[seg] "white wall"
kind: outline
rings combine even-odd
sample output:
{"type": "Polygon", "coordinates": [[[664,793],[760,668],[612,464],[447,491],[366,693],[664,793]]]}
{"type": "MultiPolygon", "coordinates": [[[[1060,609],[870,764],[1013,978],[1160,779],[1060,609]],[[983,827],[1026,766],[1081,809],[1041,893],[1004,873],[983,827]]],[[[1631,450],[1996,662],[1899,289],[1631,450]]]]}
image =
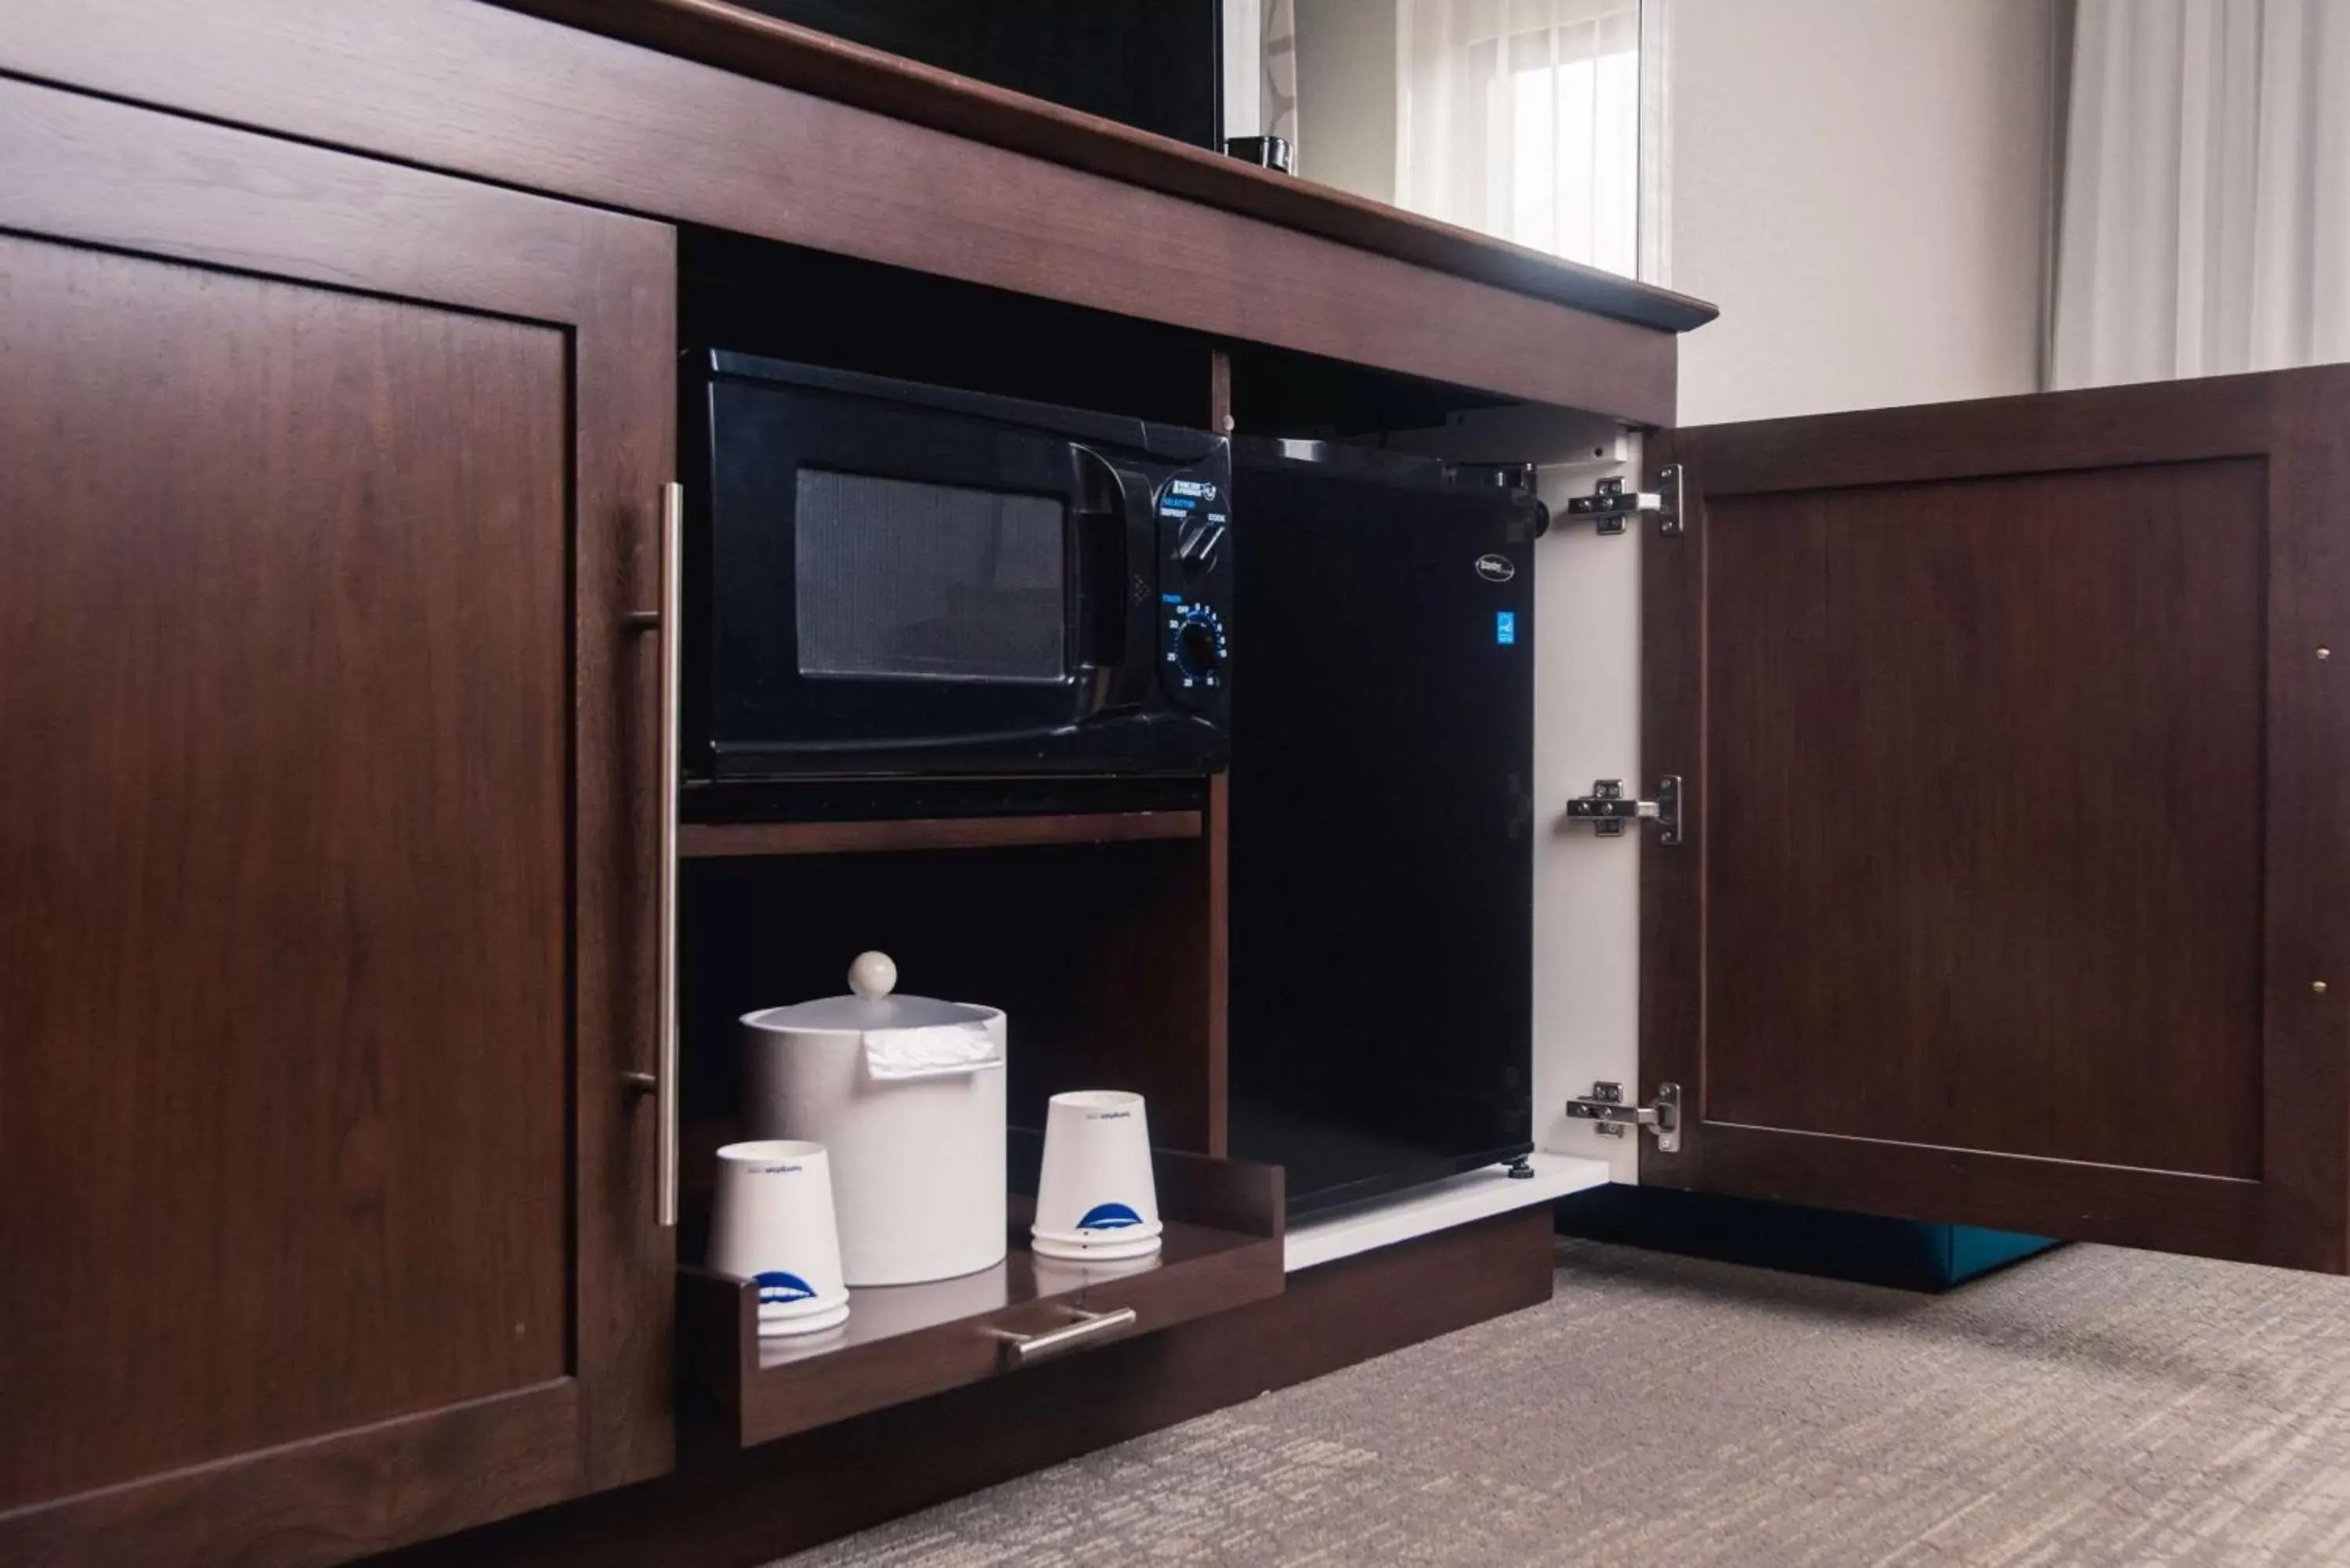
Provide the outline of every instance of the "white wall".
{"type": "Polygon", "coordinates": [[[1721,306],[1721,319],[1682,339],[1679,418],[1685,424],[2025,392],[2039,386],[2044,219],[2050,152],[2050,0],[1667,0],[1669,285],[1721,306]]]}

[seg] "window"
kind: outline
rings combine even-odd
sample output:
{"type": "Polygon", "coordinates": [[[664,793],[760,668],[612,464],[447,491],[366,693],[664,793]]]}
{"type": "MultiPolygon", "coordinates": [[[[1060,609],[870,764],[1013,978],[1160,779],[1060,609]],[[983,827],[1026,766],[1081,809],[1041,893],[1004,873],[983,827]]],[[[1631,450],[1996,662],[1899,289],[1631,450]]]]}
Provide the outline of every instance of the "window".
{"type": "Polygon", "coordinates": [[[1409,209],[1626,275],[1637,275],[1639,245],[1640,23],[1638,0],[1397,0],[1399,34],[1396,200],[1409,209]]]}

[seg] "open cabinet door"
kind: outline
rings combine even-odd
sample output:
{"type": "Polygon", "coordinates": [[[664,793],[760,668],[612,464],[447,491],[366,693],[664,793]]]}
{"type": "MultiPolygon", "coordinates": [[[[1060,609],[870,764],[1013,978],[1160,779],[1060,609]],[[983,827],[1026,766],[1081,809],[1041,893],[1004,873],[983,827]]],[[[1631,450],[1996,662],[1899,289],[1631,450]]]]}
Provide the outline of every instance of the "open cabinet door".
{"type": "Polygon", "coordinates": [[[1679,1085],[1678,1137],[1643,1140],[1643,1182],[2342,1272],[2350,1222],[2350,369],[2328,369],[1677,431],[1653,443],[1652,472],[1679,464],[1680,529],[1645,541],[1644,767],[1683,779],[1680,842],[1652,835],[1643,850],[1641,1086],[1679,1085]]]}

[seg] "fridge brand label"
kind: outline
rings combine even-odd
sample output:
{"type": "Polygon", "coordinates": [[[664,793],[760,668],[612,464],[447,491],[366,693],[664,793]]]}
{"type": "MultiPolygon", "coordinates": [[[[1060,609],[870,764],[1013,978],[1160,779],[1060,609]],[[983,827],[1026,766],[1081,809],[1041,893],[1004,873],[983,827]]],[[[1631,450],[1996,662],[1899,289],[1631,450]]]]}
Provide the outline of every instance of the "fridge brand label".
{"type": "Polygon", "coordinates": [[[1505,583],[1513,579],[1516,574],[1515,564],[1508,557],[1496,554],[1486,554],[1479,557],[1475,563],[1475,568],[1479,576],[1490,582],[1505,583]]]}
{"type": "Polygon", "coordinates": [[[1514,611],[1496,611],[1495,632],[1496,644],[1502,646],[1513,646],[1516,639],[1516,619],[1514,611]]]}

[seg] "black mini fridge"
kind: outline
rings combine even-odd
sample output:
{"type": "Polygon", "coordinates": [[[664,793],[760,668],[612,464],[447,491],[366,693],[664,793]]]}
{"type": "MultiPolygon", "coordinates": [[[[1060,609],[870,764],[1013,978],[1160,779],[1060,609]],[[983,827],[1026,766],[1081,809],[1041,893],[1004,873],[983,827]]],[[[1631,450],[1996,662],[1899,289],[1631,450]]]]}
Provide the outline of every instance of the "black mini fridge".
{"type": "Polygon", "coordinates": [[[1323,442],[1235,441],[1230,810],[1230,1131],[1233,1156],[1285,1166],[1292,1214],[1334,1207],[1530,1152],[1534,541],[1544,516],[1517,474],[1323,442]]]}

